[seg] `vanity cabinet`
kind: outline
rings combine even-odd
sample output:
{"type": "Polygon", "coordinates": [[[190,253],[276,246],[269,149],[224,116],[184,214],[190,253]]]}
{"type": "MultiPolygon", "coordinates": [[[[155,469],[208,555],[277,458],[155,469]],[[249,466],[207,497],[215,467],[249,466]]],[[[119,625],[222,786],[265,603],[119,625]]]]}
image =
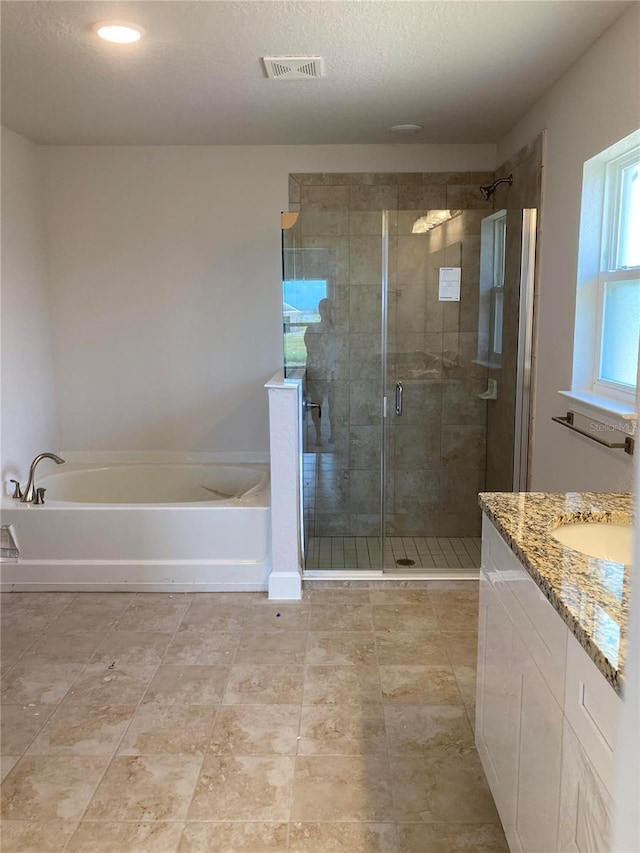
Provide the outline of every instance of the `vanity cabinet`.
{"type": "Polygon", "coordinates": [[[620,700],[487,517],[483,521],[476,718],[476,743],[511,851],[521,853],[609,851],[611,796],[614,773],[615,732],[620,700]]]}

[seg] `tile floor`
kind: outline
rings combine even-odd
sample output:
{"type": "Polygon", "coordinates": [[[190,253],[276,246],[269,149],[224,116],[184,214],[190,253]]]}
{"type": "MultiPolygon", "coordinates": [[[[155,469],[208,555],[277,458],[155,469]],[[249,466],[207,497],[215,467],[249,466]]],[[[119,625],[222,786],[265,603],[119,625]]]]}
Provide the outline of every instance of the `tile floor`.
{"type": "Polygon", "coordinates": [[[508,850],[473,742],[478,584],[446,582],[381,583],[307,586],[302,603],[272,603],[262,594],[99,594],[35,593],[2,595],[2,757],[2,852],[147,853],[222,851],[229,853],[449,853],[496,853],[508,850]]]}
{"type": "MultiPolygon", "coordinates": [[[[448,572],[454,573],[472,571],[479,571],[481,556],[481,539],[469,537],[388,537],[385,542],[384,568],[388,570],[405,572],[437,569],[439,573],[448,572]],[[411,565],[398,565],[398,560],[411,560],[411,565]]],[[[380,539],[376,537],[333,537],[311,537],[307,550],[306,569],[380,569],[380,539]]]]}

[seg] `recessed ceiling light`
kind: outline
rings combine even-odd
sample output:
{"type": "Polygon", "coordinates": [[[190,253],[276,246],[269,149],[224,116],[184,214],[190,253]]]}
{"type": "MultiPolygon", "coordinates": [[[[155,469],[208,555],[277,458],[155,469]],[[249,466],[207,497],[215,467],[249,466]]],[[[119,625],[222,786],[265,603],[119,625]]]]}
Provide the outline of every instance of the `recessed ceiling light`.
{"type": "Polygon", "coordinates": [[[412,135],[420,132],[424,129],[423,126],[418,125],[414,124],[400,124],[400,125],[391,126],[390,130],[395,133],[401,135],[412,135]]]}
{"type": "Polygon", "coordinates": [[[109,22],[99,22],[94,26],[94,30],[100,38],[111,42],[120,43],[131,43],[139,40],[144,33],[144,29],[138,25],[124,22],[111,21],[109,22]]]}

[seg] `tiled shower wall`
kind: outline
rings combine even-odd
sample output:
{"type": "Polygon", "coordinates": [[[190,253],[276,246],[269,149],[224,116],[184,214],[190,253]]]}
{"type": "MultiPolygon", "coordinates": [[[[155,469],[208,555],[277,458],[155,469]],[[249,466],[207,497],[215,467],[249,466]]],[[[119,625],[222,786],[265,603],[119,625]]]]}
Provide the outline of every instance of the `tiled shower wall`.
{"type": "Polygon", "coordinates": [[[290,209],[302,213],[290,238],[307,277],[328,277],[335,303],[335,359],[333,412],[328,411],[334,442],[315,449],[321,457],[315,491],[315,535],[320,536],[379,536],[381,352],[381,210],[389,210],[388,394],[391,407],[388,435],[387,536],[476,536],[481,526],[476,494],[484,488],[487,406],[477,395],[487,388],[487,368],[477,362],[480,225],[482,218],[493,211],[493,200],[485,201],[477,188],[493,180],[493,173],[357,174],[291,174],[290,209]],[[455,304],[438,301],[438,273],[440,266],[462,266],[461,300],[455,304]],[[426,234],[414,235],[411,230],[416,217],[436,208],[462,210],[462,215],[426,234]],[[392,413],[395,382],[404,385],[404,411],[401,418],[392,413]]]}

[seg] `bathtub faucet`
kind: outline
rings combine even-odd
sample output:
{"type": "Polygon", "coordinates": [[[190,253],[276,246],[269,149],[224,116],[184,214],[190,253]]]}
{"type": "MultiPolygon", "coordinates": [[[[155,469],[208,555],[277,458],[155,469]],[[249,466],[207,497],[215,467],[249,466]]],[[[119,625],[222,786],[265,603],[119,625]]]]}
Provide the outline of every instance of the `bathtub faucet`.
{"type": "Polygon", "coordinates": [[[31,464],[30,469],[28,482],[24,494],[21,498],[21,502],[34,502],[36,497],[35,480],[35,471],[36,467],[40,461],[46,458],[52,459],[54,461],[58,464],[62,464],[65,460],[58,456],[52,453],[44,453],[37,455],[31,464]]]}

